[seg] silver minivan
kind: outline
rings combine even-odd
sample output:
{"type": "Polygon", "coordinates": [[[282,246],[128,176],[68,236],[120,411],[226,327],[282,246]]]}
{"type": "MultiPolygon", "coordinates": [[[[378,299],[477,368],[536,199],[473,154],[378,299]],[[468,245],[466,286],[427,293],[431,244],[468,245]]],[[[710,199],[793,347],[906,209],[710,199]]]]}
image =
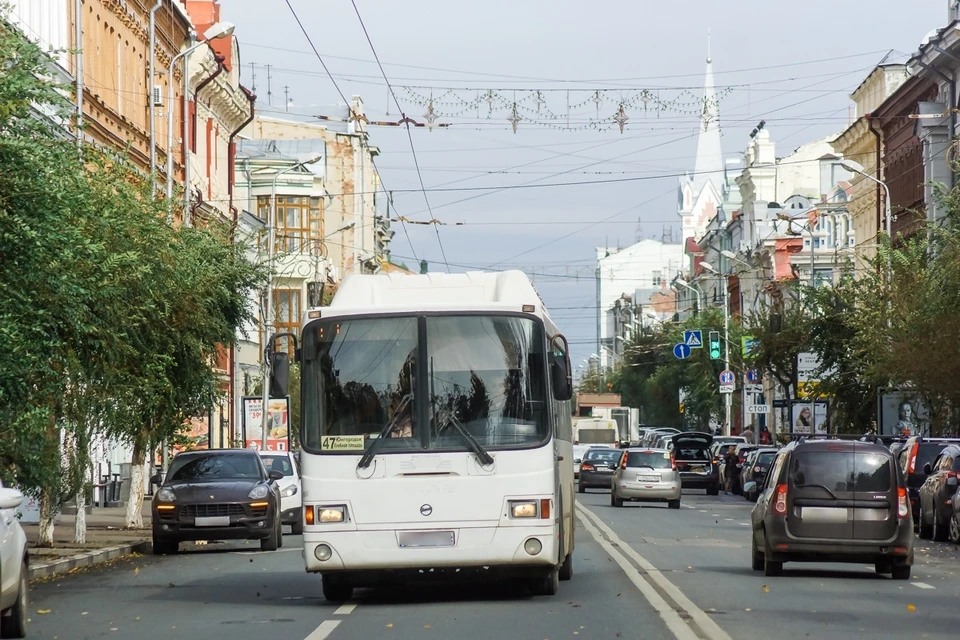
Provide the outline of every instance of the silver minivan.
{"type": "Polygon", "coordinates": [[[671,452],[665,449],[631,448],[623,451],[617,468],[611,481],[611,506],[622,507],[625,501],[660,502],[667,502],[670,509],[679,509],[682,487],[681,478],[671,452]]]}

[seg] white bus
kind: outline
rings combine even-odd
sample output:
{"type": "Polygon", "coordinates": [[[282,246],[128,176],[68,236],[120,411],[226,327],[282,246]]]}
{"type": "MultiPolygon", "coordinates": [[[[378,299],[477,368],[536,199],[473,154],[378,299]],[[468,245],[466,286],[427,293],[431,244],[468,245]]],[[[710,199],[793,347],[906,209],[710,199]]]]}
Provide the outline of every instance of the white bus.
{"type": "MultiPolygon", "coordinates": [[[[324,597],[335,602],[350,598],[354,588],[440,575],[481,573],[498,578],[524,578],[536,594],[551,595],[572,575],[574,496],[571,412],[572,378],[567,343],[549,317],[536,290],[522,272],[351,276],[344,280],[329,307],[308,310],[297,355],[301,368],[301,432],[305,570],[321,573],[324,597]]],[[[285,363],[274,356],[274,387],[282,393],[285,363]]]]}

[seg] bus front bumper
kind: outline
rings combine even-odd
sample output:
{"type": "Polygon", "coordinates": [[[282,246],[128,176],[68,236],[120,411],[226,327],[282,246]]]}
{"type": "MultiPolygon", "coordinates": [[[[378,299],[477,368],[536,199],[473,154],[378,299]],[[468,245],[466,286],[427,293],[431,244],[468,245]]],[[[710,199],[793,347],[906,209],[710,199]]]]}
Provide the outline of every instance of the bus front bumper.
{"type": "Polygon", "coordinates": [[[557,524],[551,523],[538,526],[465,526],[437,527],[429,529],[385,529],[322,532],[315,529],[305,531],[303,553],[307,572],[341,572],[391,570],[412,570],[486,568],[518,566],[548,568],[557,565],[559,558],[559,537],[557,524]],[[452,534],[453,545],[448,545],[449,534],[452,534]],[[449,546],[419,546],[445,544],[449,546]]]}

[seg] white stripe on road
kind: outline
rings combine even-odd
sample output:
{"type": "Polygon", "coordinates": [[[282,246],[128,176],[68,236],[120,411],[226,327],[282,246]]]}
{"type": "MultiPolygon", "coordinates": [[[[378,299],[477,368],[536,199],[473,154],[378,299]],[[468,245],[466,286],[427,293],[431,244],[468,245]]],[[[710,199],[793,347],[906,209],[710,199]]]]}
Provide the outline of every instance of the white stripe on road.
{"type": "Polygon", "coordinates": [[[750,526],[750,523],[744,522],[740,522],[742,523],[738,523],[742,526],[750,526]]]}
{"type": "Polygon", "coordinates": [[[692,505],[684,504],[681,505],[684,507],[690,509],[696,509],[696,507],[692,505]]]}
{"type": "Polygon", "coordinates": [[[707,640],[732,640],[730,636],[713,620],[690,600],[653,565],[626,543],[619,538],[616,533],[591,511],[577,501],[576,508],[580,511],[581,521],[597,541],[624,571],[629,578],[658,612],[678,640],[695,639],[699,637],[678,614],[677,609],[666,601],[623,555],[623,552],[643,569],[648,579],[653,581],[678,607],[686,613],[705,635],[707,640]],[[606,540],[600,531],[611,541],[606,540]],[[591,525],[588,520],[592,521],[596,526],[591,525]]]}
{"type": "Polygon", "coordinates": [[[725,521],[734,521],[734,519],[732,518],[725,518],[725,521]]]}
{"type": "Polygon", "coordinates": [[[344,604],[334,611],[334,615],[348,615],[353,612],[357,605],[355,604],[344,604]]]}
{"type": "Polygon", "coordinates": [[[337,627],[340,623],[340,621],[325,620],[304,640],[326,640],[329,636],[337,627]]]}
{"type": "Polygon", "coordinates": [[[936,587],[932,585],[926,583],[920,582],[913,582],[909,584],[911,584],[916,587],[923,589],[935,589],[936,587]]]}

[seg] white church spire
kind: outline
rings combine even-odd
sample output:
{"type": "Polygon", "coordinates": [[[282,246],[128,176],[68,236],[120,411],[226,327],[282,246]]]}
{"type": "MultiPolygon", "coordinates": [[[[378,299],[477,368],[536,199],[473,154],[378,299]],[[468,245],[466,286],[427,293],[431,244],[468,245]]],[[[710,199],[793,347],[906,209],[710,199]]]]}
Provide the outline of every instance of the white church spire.
{"type": "Polygon", "coordinates": [[[712,64],[711,37],[708,28],[706,69],[695,165],[694,183],[697,193],[709,181],[720,191],[719,185],[723,183],[723,172],[724,164],[722,155],[718,105],[714,83],[712,64]]]}

